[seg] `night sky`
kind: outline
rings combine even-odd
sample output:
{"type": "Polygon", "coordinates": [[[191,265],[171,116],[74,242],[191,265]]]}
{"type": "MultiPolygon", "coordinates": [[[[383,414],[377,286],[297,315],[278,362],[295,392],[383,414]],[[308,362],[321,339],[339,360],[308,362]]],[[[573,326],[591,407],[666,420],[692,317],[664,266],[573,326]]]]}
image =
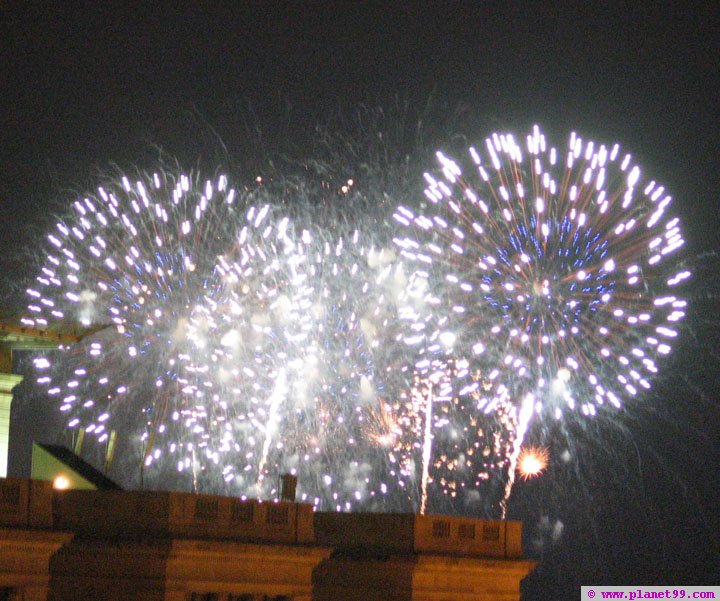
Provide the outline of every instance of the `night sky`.
{"type": "MultiPolygon", "coordinates": [[[[525,586],[524,599],[577,599],[580,584],[720,584],[719,494],[720,486],[718,319],[718,260],[707,254],[719,250],[720,168],[720,13],[713,3],[558,2],[296,3],[193,3],[184,9],[161,6],[124,9],[68,4],[58,9],[11,2],[3,5],[0,29],[0,262],[3,274],[3,312],[18,310],[10,281],[22,289],[23,268],[51,213],[75,198],[71,191],[95,187],[99,173],[114,165],[152,169],[159,160],[175,159],[184,167],[229,165],[248,174],[283,143],[309,154],[313,128],[337,115],[350,115],[360,107],[403,106],[412,117],[431,102],[435,113],[458,113],[478,130],[463,133],[475,141],[500,128],[522,133],[535,122],[558,134],[557,144],[571,128],[599,141],[619,141],[670,190],[684,222],[688,251],[700,273],[690,294],[694,312],[665,376],[653,389],[653,405],[619,415],[616,422],[571,431],[580,449],[575,474],[558,469],[520,488],[510,507],[511,517],[526,521],[528,554],[543,561],[525,586]]],[[[52,437],[45,426],[56,409],[27,398],[15,408],[14,421],[25,437],[12,448],[11,467],[18,475],[27,470],[26,443],[34,436],[52,437]]]]}

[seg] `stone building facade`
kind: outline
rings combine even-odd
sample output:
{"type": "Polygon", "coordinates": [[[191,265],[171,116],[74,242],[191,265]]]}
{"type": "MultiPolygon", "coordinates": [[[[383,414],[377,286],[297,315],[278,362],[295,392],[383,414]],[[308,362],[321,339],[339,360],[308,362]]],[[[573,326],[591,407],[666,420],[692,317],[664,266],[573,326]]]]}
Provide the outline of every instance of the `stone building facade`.
{"type": "Polygon", "coordinates": [[[272,502],[173,492],[102,490],[53,490],[50,482],[21,479],[0,479],[0,601],[291,601],[385,601],[518,601],[521,581],[536,564],[522,558],[521,523],[406,514],[340,514],[314,513],[311,505],[289,502],[272,502]]]}

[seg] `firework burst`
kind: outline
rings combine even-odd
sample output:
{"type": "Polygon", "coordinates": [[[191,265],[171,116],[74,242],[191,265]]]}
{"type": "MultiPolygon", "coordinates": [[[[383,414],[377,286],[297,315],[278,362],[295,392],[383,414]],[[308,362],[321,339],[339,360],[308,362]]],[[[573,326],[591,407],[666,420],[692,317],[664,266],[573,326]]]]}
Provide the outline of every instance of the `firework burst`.
{"type": "MultiPolygon", "coordinates": [[[[439,151],[439,173],[425,175],[427,208],[419,211],[399,206],[393,218],[410,232],[394,240],[404,258],[415,265],[401,317],[407,324],[406,343],[417,350],[416,368],[424,370],[434,357],[463,356],[497,385],[493,394],[498,403],[511,403],[516,415],[513,449],[509,456],[509,493],[524,437],[533,414],[548,413],[559,419],[565,410],[577,410],[590,417],[607,404],[616,407],[647,389],[658,370],[658,360],[669,353],[687,306],[675,288],[691,275],[673,257],[684,244],[678,219],[667,212],[671,201],[664,187],[653,180],[643,182],[640,169],[617,145],[608,147],[583,140],[573,132],[565,151],[551,147],[537,127],[522,146],[510,135],[495,134],[486,140],[484,154],[471,147],[469,165],[465,168],[439,151]]],[[[478,381],[464,392],[471,394],[482,385],[478,381]]]]}
{"type": "MultiPolygon", "coordinates": [[[[395,331],[395,300],[405,286],[404,274],[395,260],[395,253],[364,243],[358,230],[336,238],[319,229],[307,229],[286,218],[276,222],[262,212],[248,215],[249,224],[240,231],[237,247],[219,258],[215,272],[218,282],[192,314],[190,327],[195,344],[209,352],[209,362],[187,367],[199,382],[187,388],[197,401],[176,417],[192,426],[196,435],[185,447],[197,446],[200,436],[203,456],[217,464],[230,490],[241,495],[273,496],[277,473],[288,472],[298,475],[300,499],[344,511],[375,496],[376,467],[384,454],[379,443],[367,435],[384,394],[391,333],[395,331]],[[261,239],[263,244],[251,243],[253,237],[261,239]]],[[[177,468],[187,469],[187,457],[177,468]]]]}
{"type": "Polygon", "coordinates": [[[525,480],[538,476],[544,472],[548,465],[549,457],[548,450],[542,447],[526,447],[521,452],[517,462],[517,469],[521,476],[525,480]]]}
{"type": "Polygon", "coordinates": [[[124,175],[117,184],[98,188],[98,192],[73,202],[71,214],[57,223],[56,230],[47,237],[46,261],[28,293],[28,316],[23,319],[24,324],[51,328],[60,323],[81,323],[94,332],[77,345],[61,351],[59,356],[36,358],[34,367],[41,372],[38,382],[47,386],[49,395],[57,397],[70,429],[83,429],[103,443],[113,429],[138,433],[143,438],[147,465],[160,457],[162,450],[155,442],[156,435],[165,435],[173,452],[176,441],[199,429],[200,411],[190,423],[177,417],[196,405],[195,393],[202,384],[202,356],[196,352],[200,344],[192,321],[209,289],[213,288],[213,272],[217,258],[232,243],[237,226],[245,217],[245,209],[237,210],[237,194],[224,175],[207,182],[191,176],[157,173],[151,176],[140,176],[134,183],[124,175]]]}
{"type": "MultiPolygon", "coordinates": [[[[193,376],[183,391],[194,399],[184,410],[175,412],[172,419],[183,422],[196,435],[183,445],[188,452],[199,447],[203,464],[215,463],[226,483],[234,482],[245,492],[262,478],[271,440],[276,428],[279,407],[288,387],[286,363],[292,360],[292,351],[306,339],[308,327],[308,293],[303,236],[296,236],[294,225],[288,217],[276,219],[268,204],[257,208],[251,205],[229,251],[217,258],[212,285],[197,304],[190,317],[189,331],[196,350],[185,370],[193,376]],[[204,362],[192,362],[193,357],[202,357],[204,362]]],[[[179,472],[190,467],[188,454],[178,465],[179,472]]]]}
{"type": "Polygon", "coordinates": [[[357,230],[345,236],[332,238],[317,232],[313,235],[307,234],[307,329],[301,344],[293,345],[293,360],[287,363],[288,388],[278,415],[276,437],[283,444],[273,446],[267,462],[273,472],[289,470],[299,475],[299,492],[302,499],[311,499],[317,504],[339,510],[347,510],[374,497],[378,463],[383,455],[377,440],[367,435],[387,393],[386,387],[392,379],[392,336],[395,331],[395,302],[405,282],[401,266],[396,263],[394,250],[386,251],[366,242],[357,230]]]}

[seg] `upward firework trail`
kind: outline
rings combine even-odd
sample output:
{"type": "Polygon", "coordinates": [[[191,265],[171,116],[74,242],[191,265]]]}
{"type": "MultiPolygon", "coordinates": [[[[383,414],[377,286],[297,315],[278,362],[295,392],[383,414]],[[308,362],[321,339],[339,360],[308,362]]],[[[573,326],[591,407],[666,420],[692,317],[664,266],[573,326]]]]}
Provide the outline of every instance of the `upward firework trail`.
{"type": "MultiPolygon", "coordinates": [[[[400,205],[393,218],[410,231],[394,240],[404,259],[415,265],[401,318],[407,322],[406,343],[418,351],[416,369],[425,370],[433,357],[462,356],[494,383],[495,404],[512,403],[514,444],[509,459],[508,487],[502,504],[504,516],[520,451],[533,414],[548,413],[559,419],[565,410],[577,410],[590,418],[604,405],[618,406],[648,388],[658,369],[657,360],[669,353],[687,304],[674,289],[691,275],[679,265],[674,254],[684,245],[679,219],[668,213],[671,200],[664,187],[653,180],[643,180],[640,168],[616,144],[608,147],[571,134],[566,149],[553,148],[536,126],[523,146],[510,134],[495,134],[486,140],[484,153],[470,147],[470,165],[464,166],[438,151],[439,174],[425,174],[427,208],[419,211],[400,205]]],[[[471,395],[482,386],[478,381],[463,392],[471,395]]]]}
{"type": "Polygon", "coordinates": [[[520,408],[517,423],[517,428],[514,434],[514,440],[512,450],[508,458],[508,475],[503,498],[501,502],[501,518],[505,520],[507,513],[507,505],[515,480],[515,475],[519,459],[522,452],[522,447],[532,415],[533,409],[533,397],[528,395],[520,408]]]}

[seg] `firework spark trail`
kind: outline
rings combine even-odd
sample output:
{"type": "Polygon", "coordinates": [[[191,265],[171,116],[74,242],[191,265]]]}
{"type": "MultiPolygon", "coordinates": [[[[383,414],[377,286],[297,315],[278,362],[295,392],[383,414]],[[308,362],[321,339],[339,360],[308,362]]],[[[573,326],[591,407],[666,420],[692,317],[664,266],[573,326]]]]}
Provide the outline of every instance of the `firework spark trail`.
{"type": "Polygon", "coordinates": [[[432,453],[432,442],[433,438],[432,431],[433,407],[433,391],[432,386],[429,386],[427,392],[425,400],[425,424],[422,449],[422,465],[420,514],[424,516],[427,506],[427,487],[429,479],[429,469],[432,453]]]}
{"type": "MultiPolygon", "coordinates": [[[[658,369],[657,361],[669,353],[688,304],[673,290],[691,275],[672,258],[684,244],[678,218],[665,214],[672,200],[663,187],[653,180],[641,184],[641,171],[617,144],[609,148],[572,134],[565,152],[550,146],[536,126],[522,148],[511,134],[494,134],[486,140],[484,155],[472,147],[468,169],[438,151],[439,175],[425,174],[427,207],[417,210],[399,205],[393,217],[409,234],[393,239],[403,259],[414,266],[400,318],[406,323],[405,343],[416,350],[416,369],[423,369],[433,357],[463,356],[486,377],[497,399],[505,389],[509,403],[520,404],[531,395],[535,400],[533,409],[519,407],[510,459],[513,468],[534,412],[561,418],[565,410],[577,410],[591,418],[604,406],[616,406],[648,389],[658,369]]],[[[478,381],[463,393],[473,395],[482,387],[478,381]]],[[[501,408],[504,403],[490,400],[488,404],[501,408]]],[[[514,471],[508,473],[511,491],[514,471]]]]}
{"type": "Polygon", "coordinates": [[[534,407],[534,399],[532,395],[528,395],[523,402],[518,415],[512,450],[508,458],[508,474],[503,497],[500,503],[501,515],[502,520],[506,519],[507,511],[507,504],[509,500],[515,480],[515,476],[518,462],[528,428],[533,415],[534,407]]]}
{"type": "Polygon", "coordinates": [[[268,415],[268,420],[264,427],[265,435],[262,447],[262,452],[257,472],[257,487],[259,494],[262,489],[261,485],[265,475],[265,469],[272,440],[277,431],[279,418],[279,409],[288,392],[286,371],[282,368],[278,374],[276,385],[270,398],[270,405],[268,415]]]}

